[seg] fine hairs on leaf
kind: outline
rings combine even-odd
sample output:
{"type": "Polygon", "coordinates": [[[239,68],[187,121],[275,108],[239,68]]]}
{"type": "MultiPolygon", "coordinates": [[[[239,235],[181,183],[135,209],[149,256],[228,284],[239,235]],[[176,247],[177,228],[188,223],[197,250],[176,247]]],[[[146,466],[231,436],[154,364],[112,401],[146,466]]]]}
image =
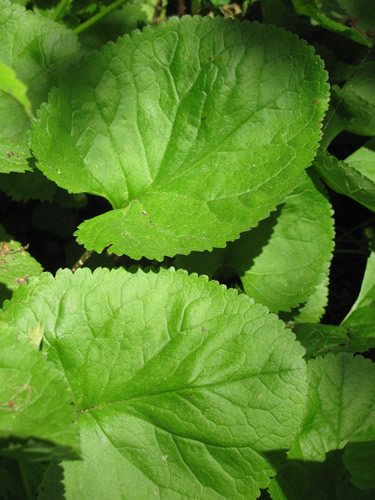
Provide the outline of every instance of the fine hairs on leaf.
{"type": "Polygon", "coordinates": [[[208,500],[373,500],[375,496],[374,466],[375,454],[375,225],[375,96],[375,3],[364,0],[240,0],[234,3],[218,0],[73,0],[0,0],[0,499],[55,500],[119,499],[208,500]]]}

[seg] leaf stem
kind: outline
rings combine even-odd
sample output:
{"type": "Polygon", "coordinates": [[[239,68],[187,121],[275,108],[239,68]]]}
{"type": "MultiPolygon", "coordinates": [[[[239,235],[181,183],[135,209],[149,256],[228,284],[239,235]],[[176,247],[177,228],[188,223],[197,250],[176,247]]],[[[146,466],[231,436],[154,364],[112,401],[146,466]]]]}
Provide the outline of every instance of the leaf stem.
{"type": "Polygon", "coordinates": [[[116,1],[96,14],[80,25],[73,30],[74,34],[78,34],[85,30],[89,28],[101,19],[107,15],[127,1],[128,0],[116,0],[116,1]]]}
{"type": "MultiPolygon", "coordinates": [[[[61,13],[63,13],[65,8],[69,4],[70,0],[60,0],[59,4],[56,6],[53,18],[54,21],[57,21],[61,19],[61,13]]],[[[63,15],[62,17],[64,17],[63,15]]]]}
{"type": "Polygon", "coordinates": [[[85,263],[93,253],[93,250],[86,250],[74,265],[72,268],[72,271],[73,273],[85,263]]]}
{"type": "Polygon", "coordinates": [[[33,500],[33,497],[30,485],[25,468],[24,467],[23,461],[19,458],[17,461],[21,476],[26,500],[33,500]]]}

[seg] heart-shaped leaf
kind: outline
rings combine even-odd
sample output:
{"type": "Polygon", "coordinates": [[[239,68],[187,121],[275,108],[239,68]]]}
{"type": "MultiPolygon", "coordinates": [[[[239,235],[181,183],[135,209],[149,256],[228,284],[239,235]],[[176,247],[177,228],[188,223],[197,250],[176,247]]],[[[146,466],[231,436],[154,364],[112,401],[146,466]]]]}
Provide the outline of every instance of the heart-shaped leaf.
{"type": "Polygon", "coordinates": [[[48,178],[72,192],[87,192],[105,197],[114,209],[83,223],[76,234],[79,242],[99,252],[110,245],[113,253],[126,254],[137,260],[143,256],[155,259],[223,246],[267,216],[298,183],[300,173],[310,164],[319,140],[320,121],[327,107],[328,88],[321,61],[307,44],[281,29],[254,23],[185,16],[181,20],[174,18],[106,45],[101,51],[66,77],[50,95],[48,105],[43,106],[32,134],[32,148],[39,161],[38,166],[48,178]]]}

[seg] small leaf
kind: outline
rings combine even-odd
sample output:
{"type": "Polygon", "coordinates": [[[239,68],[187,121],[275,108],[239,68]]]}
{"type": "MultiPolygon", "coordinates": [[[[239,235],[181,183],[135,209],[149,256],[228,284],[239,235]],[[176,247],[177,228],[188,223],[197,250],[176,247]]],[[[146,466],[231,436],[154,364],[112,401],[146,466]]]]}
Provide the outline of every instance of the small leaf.
{"type": "Polygon", "coordinates": [[[46,357],[24,338],[19,336],[4,323],[0,323],[0,455],[16,458],[23,458],[37,460],[47,460],[53,457],[60,458],[76,458],[79,447],[78,428],[74,423],[75,417],[72,402],[72,395],[60,372],[51,363],[47,362],[46,357]]]}
{"type": "Polygon", "coordinates": [[[32,146],[40,168],[47,177],[71,192],[87,192],[104,197],[112,204],[113,210],[80,224],[76,234],[78,242],[99,252],[111,244],[111,252],[139,259],[143,256],[160,260],[164,257],[220,247],[263,219],[295,188],[304,169],[310,165],[319,139],[320,121],[327,107],[328,89],[321,61],[306,44],[289,33],[273,27],[227,20],[184,16],[181,20],[174,18],[108,44],[60,83],[50,95],[48,105],[42,107],[32,133],[32,146]]]}
{"type": "Polygon", "coordinates": [[[372,136],[375,135],[375,61],[367,61],[359,66],[354,72],[352,77],[346,81],[345,85],[341,88],[334,86],[333,91],[337,103],[336,112],[344,129],[355,134],[372,136]]]}
{"type": "Polygon", "coordinates": [[[272,460],[276,452],[288,448],[292,443],[304,408],[305,396],[305,364],[302,358],[303,350],[281,321],[245,296],[196,276],[188,276],[185,272],[161,269],[158,273],[138,271],[134,273],[118,270],[97,269],[93,274],[87,269],[80,269],[74,275],[68,270],[58,271],[55,278],[47,274],[16,291],[11,302],[6,303],[3,317],[27,335],[39,321],[44,327],[43,348],[65,377],[74,393],[81,434],[83,462],[63,462],[65,498],[121,498],[130,495],[139,498],[150,498],[156,494],[166,498],[177,496],[196,498],[257,498],[260,488],[266,487],[274,470],[272,460]]]}
{"type": "Polygon", "coordinates": [[[19,242],[15,241],[5,232],[4,228],[0,224],[0,284],[4,284],[9,290],[14,290],[20,285],[25,284],[30,277],[39,275],[42,273],[43,269],[39,263],[33,258],[19,242]]]}
{"type": "Polygon", "coordinates": [[[305,415],[294,444],[289,454],[289,458],[316,461],[324,461],[327,452],[344,448],[347,443],[356,440],[355,434],[367,429],[375,420],[375,400],[374,396],[375,374],[375,366],[370,360],[358,355],[354,357],[347,353],[340,353],[336,355],[332,354],[312,359],[308,362],[308,397],[305,415]]]}
{"type": "Polygon", "coordinates": [[[322,0],[292,0],[297,13],[310,16],[325,28],[334,32],[342,34],[352,40],[370,47],[374,45],[375,29],[375,9],[373,3],[366,0],[348,0],[344,1],[340,0],[320,1],[322,0]]]}
{"type": "Polygon", "coordinates": [[[347,329],[351,338],[351,350],[354,352],[364,352],[371,348],[375,347],[375,252],[372,252],[368,259],[364,277],[359,295],[351,310],[341,323],[341,326],[347,329]]]}
{"type": "Polygon", "coordinates": [[[345,161],[339,161],[334,156],[319,148],[313,164],[316,169],[329,187],[338,193],[346,195],[373,211],[375,211],[375,175],[367,176],[356,169],[354,165],[345,161]]]}

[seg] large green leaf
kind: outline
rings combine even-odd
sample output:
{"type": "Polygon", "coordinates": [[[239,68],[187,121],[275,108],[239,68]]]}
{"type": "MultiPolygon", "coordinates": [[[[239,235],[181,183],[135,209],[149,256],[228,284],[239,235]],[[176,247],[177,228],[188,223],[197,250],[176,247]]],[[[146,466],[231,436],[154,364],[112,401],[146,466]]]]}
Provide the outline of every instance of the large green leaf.
{"type": "Polygon", "coordinates": [[[40,323],[44,329],[43,345],[49,357],[64,374],[74,394],[81,435],[83,462],[64,462],[64,482],[66,498],[150,498],[156,495],[166,498],[257,498],[259,486],[265,488],[274,469],[276,451],[288,448],[292,443],[304,409],[305,397],[305,365],[301,346],[278,318],[246,297],[202,277],[188,276],[185,272],[161,269],[158,273],[150,272],[98,269],[93,273],[83,268],[74,274],[67,270],[57,271],[56,279],[47,274],[16,291],[11,302],[6,303],[3,317],[26,334],[40,323]]]}
{"type": "Polygon", "coordinates": [[[375,366],[370,360],[358,355],[354,357],[346,352],[335,355],[331,353],[308,361],[308,397],[306,411],[295,442],[289,454],[290,458],[301,460],[324,461],[327,452],[344,448],[348,442],[357,441],[356,434],[366,430],[371,425],[375,423],[375,399],[374,395],[375,375],[375,366]]]}
{"type": "Polygon", "coordinates": [[[288,311],[307,301],[322,280],[322,275],[327,276],[330,261],[332,256],[334,231],[331,206],[320,184],[304,174],[297,189],[287,197],[284,204],[254,229],[241,235],[238,241],[228,244],[227,249],[220,249],[202,254],[194,252],[187,256],[176,257],[176,266],[211,276],[221,268],[233,268],[240,278],[245,292],[256,301],[266,306],[273,312],[288,311]]]}
{"type": "Polygon", "coordinates": [[[34,112],[39,107],[42,101],[46,100],[49,89],[56,81],[57,75],[66,71],[68,65],[77,59],[78,53],[78,46],[75,35],[63,26],[42,17],[38,16],[18,5],[11,4],[6,0],[0,0],[0,69],[3,73],[4,66],[13,71],[17,79],[18,89],[22,88],[22,93],[15,94],[0,88],[0,121],[7,126],[2,126],[0,134],[0,173],[19,172],[30,170],[26,159],[30,156],[27,132],[31,125],[30,117],[32,112],[28,104],[30,100],[34,112]],[[25,101],[25,91],[27,87],[27,100],[25,101]]]}
{"type": "Polygon", "coordinates": [[[41,265],[33,258],[19,242],[13,240],[11,236],[7,234],[3,227],[0,224],[0,284],[4,284],[8,289],[13,290],[17,288],[20,284],[24,284],[30,277],[40,275],[43,270],[41,265]]]}
{"type": "Polygon", "coordinates": [[[310,16],[325,28],[334,32],[340,33],[352,40],[371,47],[374,43],[375,31],[375,11],[374,2],[367,0],[292,0],[295,8],[298,13],[310,16]]]}
{"type": "Polygon", "coordinates": [[[83,223],[76,234],[79,242],[99,252],[111,244],[112,253],[125,254],[137,259],[143,256],[160,260],[165,256],[223,246],[267,216],[299,182],[300,174],[311,163],[319,138],[320,121],[327,107],[328,88],[321,61],[305,43],[289,33],[275,27],[216,19],[185,16],[180,20],[175,18],[118,40],[116,44],[109,43],[82,66],[60,82],[59,88],[50,94],[48,105],[43,106],[32,133],[32,147],[46,176],[71,192],[87,192],[104,197],[112,204],[113,210],[83,223]]]}
{"type": "Polygon", "coordinates": [[[0,456],[38,460],[45,460],[52,457],[61,458],[76,458],[79,447],[79,435],[77,426],[74,424],[75,416],[72,404],[73,396],[62,375],[53,364],[47,361],[45,356],[32,345],[27,337],[18,335],[4,323],[0,323],[0,456]]]}

